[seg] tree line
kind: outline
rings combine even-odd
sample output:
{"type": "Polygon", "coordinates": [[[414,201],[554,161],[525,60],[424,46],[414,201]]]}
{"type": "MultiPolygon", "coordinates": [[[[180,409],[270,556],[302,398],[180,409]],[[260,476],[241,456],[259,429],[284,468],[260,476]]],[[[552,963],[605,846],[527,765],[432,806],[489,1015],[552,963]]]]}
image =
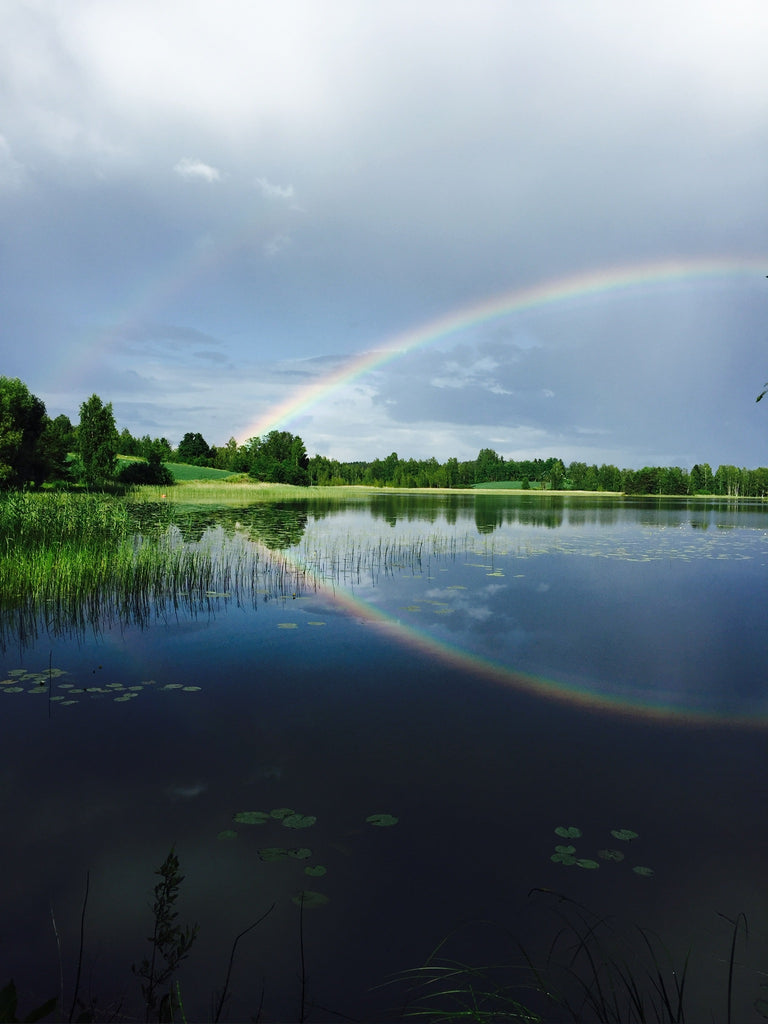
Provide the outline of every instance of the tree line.
{"type": "Polygon", "coordinates": [[[722,494],[734,497],[765,497],[768,493],[768,468],[750,469],[721,464],[714,472],[706,462],[690,468],[649,466],[636,470],[574,461],[567,465],[560,458],[509,460],[492,449],[483,447],[475,460],[402,459],[394,451],[384,458],[344,462],[316,454],[309,458],[302,438],[289,432],[275,430],[240,444],[233,436],[224,446],[209,445],[199,432],[186,432],[175,448],[166,438],[134,437],[128,429],[117,431],[112,406],[94,394],[81,404],[79,422],[74,425],[66,415],[48,418],[44,403],[17,378],[0,377],[0,489],[39,486],[44,482],[99,487],[114,482],[125,485],[148,483],[169,485],[174,481],[167,464],[176,462],[221,469],[262,481],[317,486],[356,485],[398,488],[468,488],[480,484],[511,483],[523,489],[570,490],[621,492],[630,495],[667,494],[671,495],[722,494]],[[117,460],[120,454],[137,461],[117,460]]]}

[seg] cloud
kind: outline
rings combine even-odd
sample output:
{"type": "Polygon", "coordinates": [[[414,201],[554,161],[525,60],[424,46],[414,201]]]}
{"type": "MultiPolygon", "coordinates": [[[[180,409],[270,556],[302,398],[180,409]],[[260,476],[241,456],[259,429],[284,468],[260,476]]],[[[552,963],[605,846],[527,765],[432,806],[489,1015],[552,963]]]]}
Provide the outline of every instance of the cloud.
{"type": "Polygon", "coordinates": [[[279,232],[264,243],[263,247],[265,254],[269,257],[274,257],[289,247],[292,243],[292,239],[290,235],[284,232],[279,232]]]}
{"type": "Polygon", "coordinates": [[[25,174],[25,169],[22,164],[13,157],[10,146],[4,136],[0,134],[0,188],[6,188],[13,189],[17,188],[22,184],[25,174]]]}
{"type": "Polygon", "coordinates": [[[216,168],[209,165],[198,159],[184,157],[175,164],[174,170],[179,176],[187,180],[199,180],[211,183],[218,182],[222,180],[221,172],[216,168]]]}
{"type": "Polygon", "coordinates": [[[255,182],[260,190],[263,197],[272,200],[285,200],[292,199],[295,193],[294,188],[291,184],[284,186],[273,184],[263,177],[258,177],[255,182]]]}

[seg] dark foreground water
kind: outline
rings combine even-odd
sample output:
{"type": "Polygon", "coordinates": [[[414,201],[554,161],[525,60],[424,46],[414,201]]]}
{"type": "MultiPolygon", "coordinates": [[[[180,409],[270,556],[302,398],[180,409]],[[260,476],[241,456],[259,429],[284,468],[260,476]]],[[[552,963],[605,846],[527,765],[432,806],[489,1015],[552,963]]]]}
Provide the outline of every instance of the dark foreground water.
{"type": "MultiPolygon", "coordinates": [[[[768,839],[768,630],[768,516],[761,505],[622,503],[556,498],[402,498],[380,495],[368,505],[314,507],[311,502],[270,513],[271,539],[283,516],[294,558],[320,568],[280,598],[222,593],[140,623],[114,621],[100,630],[49,636],[41,620],[36,641],[8,644],[0,659],[2,846],[0,983],[14,977],[24,1013],[64,987],[65,1019],[73,996],[86,877],[90,878],[79,995],[98,1004],[102,1018],[144,1019],[138,980],[130,971],[149,952],[154,872],[174,845],[185,877],[177,907],[180,922],[199,922],[199,936],[178,976],[188,1020],[213,1019],[235,937],[273,906],[270,915],[238,942],[223,1020],[402,1019],[409,989],[391,978],[420,964],[450,934],[441,955],[472,965],[509,964],[506,981],[528,981],[520,944],[538,965],[576,907],[538,889],[559,892],[601,918],[607,956],[622,957],[642,977],[643,928],[659,936],[658,962],[682,965],[689,949],[688,1020],[725,1020],[732,921],[745,913],[750,936],[739,930],[734,970],[733,1020],[760,1019],[753,1003],[765,995],[768,839]],[[247,811],[280,812],[259,825],[235,819],[247,811]],[[372,814],[392,815],[397,824],[371,825],[372,814]]],[[[194,540],[258,534],[264,511],[221,512],[213,535],[196,518],[194,540]]],[[[553,1020],[568,1019],[522,988],[515,996],[553,1020]]],[[[574,946],[567,928],[554,957],[565,973],[574,946]]]]}

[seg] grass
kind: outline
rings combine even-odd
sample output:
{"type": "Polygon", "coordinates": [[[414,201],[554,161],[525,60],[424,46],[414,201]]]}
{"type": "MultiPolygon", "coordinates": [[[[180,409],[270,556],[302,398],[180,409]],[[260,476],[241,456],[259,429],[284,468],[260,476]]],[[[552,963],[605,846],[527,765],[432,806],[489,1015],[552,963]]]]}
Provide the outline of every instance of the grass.
{"type": "MultiPolygon", "coordinates": [[[[199,501],[198,491],[219,493],[224,485],[190,485],[178,488],[185,501],[150,500],[153,488],[145,488],[132,500],[86,493],[20,492],[0,496],[0,647],[12,638],[23,645],[37,635],[41,614],[48,631],[54,634],[117,622],[147,623],[168,608],[204,609],[212,598],[224,596],[256,602],[262,597],[286,599],[316,589],[319,585],[420,566],[422,558],[456,555],[456,540],[433,536],[373,541],[348,537],[332,542],[303,535],[304,523],[286,531],[283,516],[274,517],[269,506],[257,505],[242,523],[217,515],[214,529],[209,511],[199,515],[192,505],[222,505],[221,500],[199,501]],[[283,550],[298,544],[290,558],[283,550]],[[256,508],[271,513],[256,515],[256,508]]],[[[296,489],[275,485],[260,485],[272,500],[296,489]]]]}
{"type": "MultiPolygon", "coordinates": [[[[435,1023],[466,1021],[583,1022],[602,1024],[683,1024],[695,1021],[704,1002],[712,1019],[732,1024],[734,1019],[736,952],[738,939],[749,937],[744,913],[725,919],[731,931],[728,955],[704,966],[705,991],[695,991],[690,980],[691,950],[675,958],[655,933],[636,924],[627,928],[552,890],[534,889],[528,895],[544,903],[542,908],[554,912],[554,936],[542,954],[532,954],[503,928],[503,941],[514,953],[496,964],[477,967],[446,954],[447,948],[464,928],[448,935],[421,966],[403,973],[394,981],[408,987],[401,1018],[418,1018],[435,1023]]],[[[768,1019],[768,999],[756,998],[751,1007],[759,1018],[768,1019]]]]}

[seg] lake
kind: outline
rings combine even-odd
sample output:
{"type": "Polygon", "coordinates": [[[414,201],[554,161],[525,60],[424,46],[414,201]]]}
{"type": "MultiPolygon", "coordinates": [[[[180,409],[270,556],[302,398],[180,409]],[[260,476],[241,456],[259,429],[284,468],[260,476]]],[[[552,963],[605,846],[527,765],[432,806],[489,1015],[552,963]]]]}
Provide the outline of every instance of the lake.
{"type": "Polygon", "coordinates": [[[74,994],[84,894],[88,882],[79,996],[103,1017],[143,1018],[139,981],[130,970],[149,952],[155,872],[173,846],[185,877],[178,901],[179,922],[199,922],[198,937],[178,975],[187,1019],[215,1019],[235,937],[270,911],[237,945],[221,1020],[396,1020],[427,1002],[423,985],[410,992],[402,973],[421,966],[445,938],[439,957],[478,967],[497,963],[515,998],[550,1020],[569,1019],[534,991],[521,948],[579,1005],[580,1020],[599,1019],[583,992],[591,989],[584,930],[596,923],[603,952],[641,977],[689,962],[685,999],[690,1019],[725,1020],[733,922],[738,922],[733,970],[734,1020],[760,1019],[754,1001],[765,996],[768,836],[768,629],[768,513],[761,502],[630,500],[560,495],[406,495],[382,492],[361,499],[189,510],[173,541],[217,550],[223,563],[259,552],[259,572],[226,577],[209,593],[135,609],[99,608],[90,624],[41,615],[33,630],[4,622],[0,669],[3,757],[0,781],[4,819],[0,984],[14,977],[23,1014],[62,988],[67,1013],[74,994]]]}

